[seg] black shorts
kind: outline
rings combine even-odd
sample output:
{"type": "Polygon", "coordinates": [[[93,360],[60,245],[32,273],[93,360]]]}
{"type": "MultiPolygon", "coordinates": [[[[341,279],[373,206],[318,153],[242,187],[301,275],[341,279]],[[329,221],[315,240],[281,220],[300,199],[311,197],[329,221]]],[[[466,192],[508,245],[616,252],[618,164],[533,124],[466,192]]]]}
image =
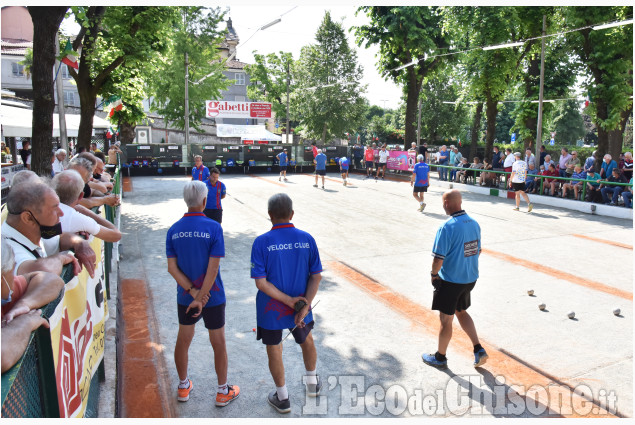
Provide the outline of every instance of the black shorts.
{"type": "Polygon", "coordinates": [[[372,169],[373,167],[373,162],[371,161],[365,161],[366,168],[368,169],[372,169]]]}
{"type": "Polygon", "coordinates": [[[325,176],[326,174],[326,170],[316,170],[316,174],[320,176],[325,176]]]}
{"type": "MultiPolygon", "coordinates": [[[[283,329],[273,330],[269,330],[258,326],[257,329],[257,340],[262,340],[263,344],[268,345],[278,345],[282,340],[283,329]]],[[[292,334],[297,344],[301,344],[304,343],[307,337],[313,328],[314,326],[314,321],[310,321],[312,322],[307,323],[304,328],[297,328],[293,330],[292,334]]],[[[288,330],[291,331],[292,327],[288,330]]]]}
{"type": "Polygon", "coordinates": [[[465,284],[461,284],[445,281],[441,279],[436,279],[433,284],[434,288],[432,309],[440,311],[445,314],[450,315],[454,315],[456,310],[457,311],[465,310],[471,306],[470,292],[474,287],[476,282],[465,284]]]}
{"type": "Polygon", "coordinates": [[[186,315],[186,311],[189,306],[178,304],[178,317],[180,325],[194,325],[202,318],[207,329],[213,330],[222,328],[225,324],[225,303],[211,307],[204,307],[201,314],[197,317],[192,317],[192,310],[186,315]]]}
{"type": "Polygon", "coordinates": [[[387,163],[378,163],[378,167],[381,168],[386,167],[387,165],[387,163]]]}
{"type": "Polygon", "coordinates": [[[515,183],[517,182],[512,182],[512,189],[515,191],[525,191],[525,182],[515,183]]]}
{"type": "Polygon", "coordinates": [[[339,172],[342,174],[348,173],[349,171],[349,169],[343,169],[339,172]]]}
{"type": "Polygon", "coordinates": [[[285,165],[286,166],[281,166],[279,167],[281,172],[284,171],[288,170],[287,169],[287,166],[285,165]]]}
{"type": "Polygon", "coordinates": [[[427,190],[428,186],[415,186],[417,185],[413,186],[413,193],[418,193],[425,192],[423,193],[427,192],[427,190]]]}
{"type": "Polygon", "coordinates": [[[222,223],[222,209],[207,209],[207,208],[203,211],[205,215],[206,216],[211,219],[214,220],[220,224],[222,223]]]}

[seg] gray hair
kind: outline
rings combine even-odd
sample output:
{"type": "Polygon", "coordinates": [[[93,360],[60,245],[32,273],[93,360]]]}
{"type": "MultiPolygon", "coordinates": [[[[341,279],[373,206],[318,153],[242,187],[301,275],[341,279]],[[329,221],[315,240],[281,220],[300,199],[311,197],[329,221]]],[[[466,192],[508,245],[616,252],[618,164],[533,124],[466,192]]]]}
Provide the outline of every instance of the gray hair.
{"type": "Polygon", "coordinates": [[[418,154],[420,155],[417,155],[417,159],[418,161],[422,161],[424,160],[424,156],[422,154],[418,154]]]}
{"type": "Polygon", "coordinates": [[[194,155],[194,160],[196,160],[198,158],[202,160],[202,156],[200,155],[194,155]]]}
{"type": "Polygon", "coordinates": [[[63,149],[59,148],[61,149],[58,149],[55,153],[56,156],[62,154],[67,155],[67,151],[63,149]]]}
{"type": "Polygon", "coordinates": [[[83,191],[84,185],[83,179],[79,172],[75,170],[66,170],[54,175],[51,185],[56,192],[60,200],[60,202],[66,205],[70,205],[75,202],[83,191]]]}
{"type": "Polygon", "coordinates": [[[287,194],[283,193],[277,193],[269,198],[268,203],[268,211],[272,218],[281,219],[285,219],[290,217],[293,211],[293,206],[291,198],[287,194]]]}
{"type": "Polygon", "coordinates": [[[11,183],[11,187],[14,187],[20,184],[33,178],[37,179],[38,177],[36,173],[30,170],[20,170],[14,175],[12,180],[11,183]]]}
{"type": "Polygon", "coordinates": [[[3,236],[1,243],[2,258],[1,259],[1,268],[2,272],[14,271],[15,263],[15,259],[13,250],[11,246],[3,236]]]}
{"type": "Polygon", "coordinates": [[[77,157],[87,159],[91,164],[91,173],[93,168],[96,166],[97,162],[97,157],[92,154],[93,153],[87,152],[83,152],[79,154],[78,153],[77,157]]]}
{"type": "Polygon", "coordinates": [[[206,184],[201,181],[193,180],[186,183],[184,188],[183,193],[184,200],[188,208],[192,208],[200,206],[204,200],[207,196],[208,190],[206,184]]]}
{"type": "Polygon", "coordinates": [[[605,154],[603,158],[606,159],[607,159],[611,160],[612,158],[612,156],[611,155],[607,153],[608,154],[605,154]]]}
{"type": "Polygon", "coordinates": [[[12,187],[7,197],[7,209],[10,214],[17,215],[26,210],[33,210],[37,212],[41,212],[42,203],[45,196],[48,192],[54,192],[54,190],[41,180],[37,180],[30,180],[24,184],[20,184],[14,187],[12,187]]]}
{"type": "Polygon", "coordinates": [[[82,168],[92,174],[93,170],[93,165],[90,160],[87,159],[83,157],[76,157],[70,161],[68,167],[69,169],[73,169],[82,168]]]}

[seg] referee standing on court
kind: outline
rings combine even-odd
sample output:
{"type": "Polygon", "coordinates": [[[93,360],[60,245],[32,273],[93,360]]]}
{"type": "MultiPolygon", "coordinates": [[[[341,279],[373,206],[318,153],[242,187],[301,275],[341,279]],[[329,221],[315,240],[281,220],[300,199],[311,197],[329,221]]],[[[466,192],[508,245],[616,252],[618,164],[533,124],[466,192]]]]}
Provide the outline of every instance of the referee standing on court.
{"type": "Polygon", "coordinates": [[[431,279],[434,289],[432,309],[440,312],[440,328],[438,342],[438,350],[433,354],[423,354],[422,358],[425,364],[439,368],[447,367],[446,351],[452,336],[452,322],[456,314],[462,329],[466,332],[474,346],[474,367],[482,366],[486,361],[488,356],[484,348],[480,345],[473,320],[466,310],[471,305],[470,294],[478,278],[478,260],[481,249],[480,226],[461,207],[462,200],[461,193],[455,189],[443,194],[442,199],[444,211],[451,217],[438,229],[432,252],[434,258],[432,264],[431,279]]]}

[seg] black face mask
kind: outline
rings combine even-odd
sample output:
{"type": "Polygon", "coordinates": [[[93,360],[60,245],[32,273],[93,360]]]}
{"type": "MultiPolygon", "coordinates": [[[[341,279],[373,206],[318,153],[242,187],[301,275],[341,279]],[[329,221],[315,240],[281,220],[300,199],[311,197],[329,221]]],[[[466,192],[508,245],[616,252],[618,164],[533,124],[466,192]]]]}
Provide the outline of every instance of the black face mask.
{"type": "Polygon", "coordinates": [[[39,226],[41,234],[41,238],[46,239],[50,239],[58,235],[62,235],[62,226],[60,222],[52,226],[42,226],[32,213],[28,211],[39,226]]]}
{"type": "Polygon", "coordinates": [[[93,176],[93,178],[97,180],[101,180],[102,175],[100,174],[94,173],[93,176]]]}

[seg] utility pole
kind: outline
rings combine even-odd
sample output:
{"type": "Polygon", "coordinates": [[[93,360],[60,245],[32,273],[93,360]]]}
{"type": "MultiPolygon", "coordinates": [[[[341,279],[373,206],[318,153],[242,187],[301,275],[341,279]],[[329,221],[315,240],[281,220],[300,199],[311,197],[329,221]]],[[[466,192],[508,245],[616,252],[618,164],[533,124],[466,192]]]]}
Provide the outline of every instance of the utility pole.
{"type": "Polygon", "coordinates": [[[544,71],[545,49],[546,21],[546,15],[543,15],[542,41],[541,52],[540,82],[539,87],[539,93],[538,114],[537,125],[535,153],[536,169],[538,169],[540,164],[540,150],[542,143],[542,117],[543,103],[544,81],[544,71]]]}
{"type": "Polygon", "coordinates": [[[286,104],[286,143],[289,143],[290,126],[289,117],[289,110],[290,82],[289,61],[287,60],[286,68],[287,74],[287,83],[286,104]]]}
{"type": "Polygon", "coordinates": [[[420,134],[421,130],[421,114],[422,104],[422,100],[420,97],[419,101],[418,114],[417,136],[417,146],[421,145],[420,144],[421,138],[420,134]]]}
{"type": "Polygon", "coordinates": [[[188,64],[189,66],[188,59],[188,55],[186,51],[185,56],[185,95],[184,114],[184,118],[185,144],[189,144],[189,105],[188,84],[189,75],[188,64]]]}
{"type": "MultiPolygon", "coordinates": [[[[60,133],[59,137],[61,145],[61,148],[65,150],[69,153],[68,157],[71,158],[70,152],[68,152],[68,146],[67,131],[65,117],[64,95],[63,88],[63,80],[62,76],[58,72],[56,82],[59,123],[59,129],[60,133]]],[[[55,40],[56,46],[56,56],[59,57],[60,53],[59,36],[56,32],[55,40]]],[[[58,59],[56,59],[55,64],[58,70],[61,64],[58,59]]]]}

